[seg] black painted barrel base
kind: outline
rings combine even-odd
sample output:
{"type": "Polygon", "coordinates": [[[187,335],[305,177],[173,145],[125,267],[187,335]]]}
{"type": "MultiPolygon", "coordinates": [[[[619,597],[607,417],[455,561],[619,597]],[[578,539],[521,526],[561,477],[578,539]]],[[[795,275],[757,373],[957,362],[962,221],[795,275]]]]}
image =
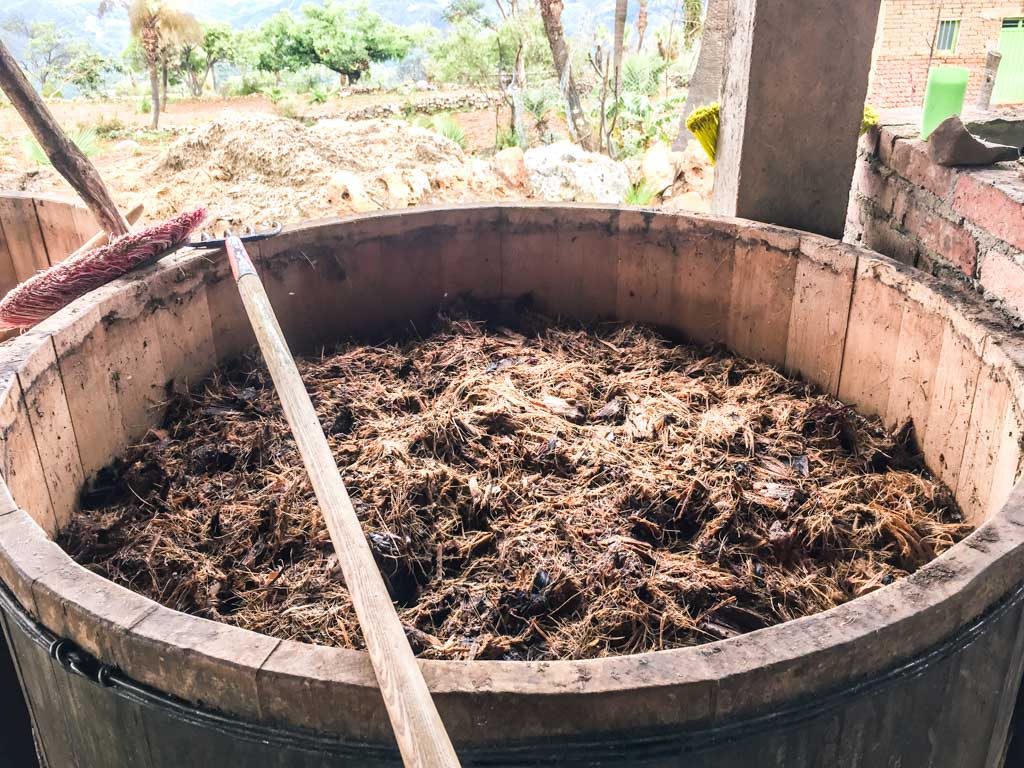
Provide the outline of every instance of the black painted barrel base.
{"type": "MultiPolygon", "coordinates": [[[[694,730],[594,734],[590,737],[539,744],[507,744],[491,749],[474,749],[460,753],[463,765],[495,768],[633,766],[640,768],[752,768],[891,768],[987,768],[1004,765],[998,728],[999,706],[1009,670],[978,660],[1003,658],[1021,623],[1024,589],[1018,588],[986,614],[929,652],[879,676],[786,709],[694,730]],[[965,729],[986,729],[993,739],[964,740],[965,729]],[[970,689],[955,684],[958,676],[970,670],[970,689]]],[[[45,764],[53,768],[178,768],[185,766],[308,768],[401,768],[398,750],[388,745],[345,742],[322,734],[272,728],[203,710],[137,684],[46,631],[27,615],[5,589],[0,588],[0,612],[39,732],[45,764]]],[[[26,717],[5,722],[3,766],[36,766],[30,724],[26,717]]],[[[1023,733],[1018,733],[1005,766],[1018,766],[1023,733]]]]}

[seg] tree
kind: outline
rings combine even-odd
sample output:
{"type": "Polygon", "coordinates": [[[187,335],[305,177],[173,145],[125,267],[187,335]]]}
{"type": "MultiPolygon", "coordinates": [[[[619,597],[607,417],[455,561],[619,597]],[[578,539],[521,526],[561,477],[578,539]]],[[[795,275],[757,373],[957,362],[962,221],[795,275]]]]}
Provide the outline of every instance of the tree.
{"type": "Polygon", "coordinates": [[[305,65],[311,59],[311,52],[305,46],[301,37],[298,23],[293,15],[285,9],[270,16],[248,40],[248,55],[254,67],[261,72],[271,73],[276,83],[281,83],[281,73],[294,71],[305,65]]]}
{"type": "Polygon", "coordinates": [[[180,46],[178,68],[191,93],[197,97],[201,96],[207,80],[212,76],[214,90],[217,86],[215,64],[222,62],[234,62],[238,52],[238,38],[229,25],[217,23],[203,25],[201,38],[194,40],[187,40],[180,46]]]}
{"type": "Polygon", "coordinates": [[[484,26],[489,25],[489,20],[483,12],[484,6],[482,0],[451,0],[442,13],[442,17],[448,24],[456,25],[468,19],[484,26]]]}
{"type": "Polygon", "coordinates": [[[499,57],[496,30],[484,26],[476,20],[467,18],[458,22],[443,39],[439,40],[429,48],[428,72],[431,78],[440,81],[476,86],[493,86],[499,63],[499,57]]]}
{"type": "Polygon", "coordinates": [[[20,63],[25,70],[38,84],[40,92],[45,96],[58,93],[66,80],[71,62],[83,52],[84,46],[75,42],[64,30],[58,29],[53,22],[35,22],[29,25],[19,20],[11,20],[4,27],[28,37],[24,58],[20,63]]]}
{"type": "Polygon", "coordinates": [[[380,62],[405,58],[412,45],[412,38],[405,30],[384,20],[380,15],[372,11],[363,3],[352,5],[329,2],[324,5],[307,4],[302,7],[304,20],[298,32],[303,50],[312,54],[310,63],[320,64],[339,74],[343,85],[358,80],[369,68],[371,62],[380,62]]]}
{"type": "Polygon", "coordinates": [[[624,42],[625,29],[628,10],[628,0],[616,0],[614,25],[613,72],[614,96],[617,100],[620,95],[620,82],[624,42]]]}
{"type": "Polygon", "coordinates": [[[108,58],[87,48],[83,48],[71,62],[68,69],[68,81],[87,96],[93,96],[99,93],[102,88],[105,76],[111,72],[116,71],[120,68],[108,58]]]}
{"type": "Polygon", "coordinates": [[[161,102],[160,95],[160,67],[167,62],[171,49],[198,28],[198,23],[192,15],[176,9],[162,0],[101,0],[98,13],[102,16],[118,7],[127,9],[132,35],[139,43],[149,74],[152,105],[152,129],[158,128],[161,102]]]}
{"type": "Polygon", "coordinates": [[[568,46],[565,39],[561,18],[563,7],[562,0],[539,0],[540,11],[551,50],[555,69],[559,79],[560,90],[567,107],[568,124],[575,138],[585,150],[591,151],[592,146],[592,136],[574,79],[572,72],[568,46]]]}

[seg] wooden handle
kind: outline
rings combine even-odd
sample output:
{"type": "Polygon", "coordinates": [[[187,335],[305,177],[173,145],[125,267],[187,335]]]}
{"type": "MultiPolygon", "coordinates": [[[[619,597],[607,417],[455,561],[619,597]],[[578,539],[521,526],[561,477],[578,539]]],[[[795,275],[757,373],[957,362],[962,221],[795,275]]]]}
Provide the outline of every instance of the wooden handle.
{"type": "Polygon", "coordinates": [[[361,627],[373,667],[405,766],[420,768],[456,767],[460,764],[424,680],[350,500],[318,418],[262,284],[240,239],[230,235],[225,245],[241,298],[276,388],[324,517],[361,627]]]}
{"type": "Polygon", "coordinates": [[[129,230],[128,222],[115,205],[109,192],[95,168],[76,145],[69,141],[39,95],[31,85],[4,43],[0,40],[0,85],[20,115],[37,139],[53,165],[78,193],[93,214],[101,228],[114,235],[126,234],[129,230]]]}

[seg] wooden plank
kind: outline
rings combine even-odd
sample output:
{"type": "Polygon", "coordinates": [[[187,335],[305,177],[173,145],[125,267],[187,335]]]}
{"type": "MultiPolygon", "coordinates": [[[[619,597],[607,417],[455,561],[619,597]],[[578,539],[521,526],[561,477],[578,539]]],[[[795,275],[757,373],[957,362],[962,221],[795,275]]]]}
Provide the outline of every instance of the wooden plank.
{"type": "Polygon", "coordinates": [[[451,209],[438,213],[437,224],[447,230],[447,241],[441,246],[442,291],[446,301],[467,293],[478,299],[489,300],[498,299],[502,294],[502,245],[506,214],[504,209],[497,208],[451,209]]]}
{"type": "Polygon", "coordinates": [[[858,408],[864,414],[883,416],[886,412],[894,374],[894,367],[903,315],[904,298],[897,290],[879,281],[861,259],[858,264],[839,385],[839,399],[858,408]]]}
{"type": "Polygon", "coordinates": [[[0,753],[11,767],[38,768],[39,764],[36,750],[28,701],[23,692],[24,686],[21,675],[11,651],[9,619],[4,612],[0,610],[0,692],[4,699],[3,711],[4,717],[3,726],[0,730],[0,753]]]}
{"type": "Polygon", "coordinates": [[[552,209],[527,207],[507,209],[502,223],[500,248],[501,260],[501,296],[510,300],[517,300],[527,295],[531,296],[539,310],[553,316],[565,315],[573,317],[578,306],[582,272],[581,260],[583,255],[579,249],[562,250],[558,246],[560,229],[572,226],[565,220],[565,212],[552,209]]]}
{"type": "Polygon", "coordinates": [[[939,479],[955,492],[958,484],[970,417],[977,388],[981,359],[973,344],[954,329],[951,323],[947,323],[944,331],[935,384],[927,419],[928,426],[921,444],[926,462],[939,479]]]}
{"type": "Polygon", "coordinates": [[[36,730],[43,747],[45,763],[51,768],[62,766],[78,766],[72,739],[69,734],[66,717],[66,700],[56,692],[60,690],[53,667],[54,663],[48,656],[46,649],[33,643],[12,621],[11,649],[18,663],[36,730]]]}
{"type": "Polygon", "coordinates": [[[177,391],[187,391],[212,372],[217,360],[204,275],[204,262],[190,253],[180,257],[171,257],[163,263],[161,271],[152,277],[149,284],[151,294],[161,299],[155,303],[153,311],[164,377],[177,391]]]}
{"type": "Polygon", "coordinates": [[[37,346],[38,352],[27,358],[18,372],[19,382],[51,500],[56,530],[62,528],[76,508],[78,495],[84,480],[78,445],[52,340],[48,337],[45,343],[37,346]]]}
{"type": "Polygon", "coordinates": [[[34,202],[40,229],[50,265],[59,263],[76,250],[85,240],[80,233],[74,216],[75,206],[68,203],[47,198],[36,198],[34,202]]]}
{"type": "Polygon", "coordinates": [[[4,233],[2,220],[0,223],[0,299],[21,281],[17,275],[12,255],[8,247],[6,234],[4,233]]]}
{"type": "Polygon", "coordinates": [[[782,367],[786,362],[790,320],[792,313],[798,258],[795,252],[799,242],[797,233],[790,233],[784,241],[777,242],[763,236],[764,232],[754,227],[741,227],[738,236],[731,286],[729,319],[727,326],[727,346],[737,354],[782,367]]]}
{"type": "Polygon", "coordinates": [[[68,727],[73,739],[80,766],[110,766],[148,768],[152,765],[146,733],[142,706],[116,693],[114,689],[104,688],[81,676],[59,669],[55,669],[58,685],[62,685],[62,694],[65,699],[68,727]]]}
{"type": "Polygon", "coordinates": [[[648,323],[663,327],[674,325],[676,298],[675,288],[680,282],[677,272],[682,260],[676,257],[673,248],[677,234],[673,217],[657,216],[649,211],[622,211],[619,217],[619,232],[617,240],[617,284],[616,315],[621,320],[648,323]]]}
{"type": "Polygon", "coordinates": [[[922,442],[927,429],[927,423],[946,322],[941,316],[912,300],[907,300],[904,305],[893,368],[888,400],[883,416],[886,426],[892,430],[898,430],[908,419],[913,422],[918,443],[922,442]]]}
{"type": "Polygon", "coordinates": [[[959,475],[960,481],[956,490],[956,499],[967,520],[975,525],[982,523],[988,515],[990,497],[1007,419],[1012,417],[1012,406],[1010,388],[1005,379],[990,366],[983,366],[980,373],[969,422],[959,475]]]}
{"type": "Polygon", "coordinates": [[[82,311],[75,320],[54,334],[53,341],[59,364],[70,414],[78,440],[80,457],[85,478],[90,478],[124,448],[126,441],[114,382],[111,378],[108,357],[110,353],[108,340],[98,307],[93,304],[82,311]]]}
{"type": "Polygon", "coordinates": [[[786,351],[785,371],[815,384],[822,392],[837,395],[857,260],[856,251],[840,244],[808,235],[801,238],[801,256],[796,271],[786,351]]]}
{"type": "Polygon", "coordinates": [[[675,273],[675,325],[688,338],[699,343],[726,343],[728,317],[729,319],[736,245],[736,226],[698,217],[686,219],[678,247],[680,263],[675,273]]]}
{"type": "Polygon", "coordinates": [[[1024,419],[1021,414],[1019,403],[1015,405],[1011,403],[1005,418],[992,471],[992,484],[990,490],[986,517],[990,517],[1006,505],[1015,485],[1021,480],[1022,450],[1022,437],[1024,437],[1024,419]]]}
{"type": "Polygon", "coordinates": [[[48,267],[49,263],[43,237],[32,198],[27,196],[0,196],[0,220],[3,224],[3,228],[8,251],[11,257],[15,274],[19,282],[27,279],[38,271],[48,267]]]}
{"type": "Polygon", "coordinates": [[[16,503],[23,509],[50,535],[54,535],[57,529],[54,512],[46,480],[46,474],[38,451],[20,386],[15,379],[0,407],[0,471],[16,503]]]}

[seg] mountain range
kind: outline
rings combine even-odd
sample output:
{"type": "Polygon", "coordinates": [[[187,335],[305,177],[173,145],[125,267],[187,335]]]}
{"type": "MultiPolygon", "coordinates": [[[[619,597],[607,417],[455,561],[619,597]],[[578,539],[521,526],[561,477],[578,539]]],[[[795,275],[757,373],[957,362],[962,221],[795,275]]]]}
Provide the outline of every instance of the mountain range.
{"type": "MultiPolygon", "coordinates": [[[[0,8],[0,22],[8,18],[19,18],[29,23],[38,21],[53,22],[59,27],[73,31],[106,54],[119,54],[127,44],[129,35],[127,17],[123,11],[112,11],[101,19],[97,11],[100,0],[5,0],[0,8]]],[[[239,29],[256,26],[278,11],[287,9],[295,13],[309,0],[179,0],[178,5],[204,21],[226,22],[239,29]]],[[[443,12],[449,0],[369,0],[368,6],[390,21],[404,25],[423,24],[444,29],[443,12]]],[[[563,21],[569,35],[588,32],[598,25],[612,26],[615,0],[566,0],[563,21]]],[[[650,10],[652,28],[669,17],[678,0],[652,0],[650,10]]],[[[637,3],[631,2],[631,16],[635,15],[637,3]]]]}

